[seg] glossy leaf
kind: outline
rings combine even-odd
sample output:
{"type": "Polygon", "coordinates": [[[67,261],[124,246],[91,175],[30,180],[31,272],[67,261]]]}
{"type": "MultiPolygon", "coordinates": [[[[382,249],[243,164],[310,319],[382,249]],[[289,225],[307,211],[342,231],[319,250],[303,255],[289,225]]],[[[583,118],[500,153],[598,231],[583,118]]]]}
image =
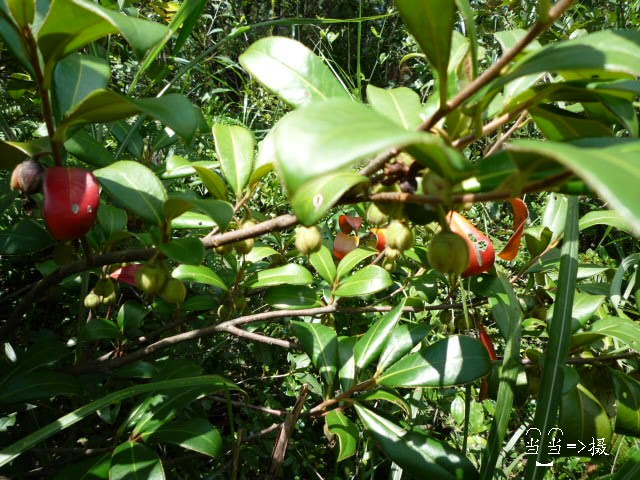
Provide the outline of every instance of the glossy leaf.
{"type": "Polygon", "coordinates": [[[192,237],[185,237],[169,240],[171,241],[159,245],[159,250],[168,257],[180,263],[195,265],[201,264],[204,258],[205,251],[202,243],[200,239],[192,237]]]}
{"type": "Polygon", "coordinates": [[[253,170],[253,163],[255,144],[255,139],[252,132],[243,126],[236,126],[217,124],[213,126],[213,132],[217,156],[224,174],[233,191],[239,196],[246,185],[248,184],[250,176],[253,170]]]}
{"type": "Polygon", "coordinates": [[[207,215],[195,212],[186,212],[181,215],[171,220],[171,228],[176,229],[211,229],[219,225],[207,215]]]}
{"type": "Polygon", "coordinates": [[[277,123],[274,135],[277,169],[290,194],[294,193],[310,180],[352,165],[383,150],[393,147],[398,147],[430,140],[432,135],[422,132],[408,131],[369,107],[349,100],[332,99],[325,102],[313,104],[287,114],[277,123]]]}
{"type": "Polygon", "coordinates": [[[403,87],[385,90],[369,84],[367,87],[367,98],[368,102],[375,110],[384,115],[397,124],[408,130],[414,130],[418,128],[422,122],[422,106],[419,95],[409,88],[403,87]]]}
{"type": "Polygon", "coordinates": [[[205,386],[219,390],[238,389],[236,385],[218,375],[200,375],[196,377],[159,381],[151,383],[131,386],[108,394],[63,416],[12,444],[0,451],[0,467],[4,466],[27,450],[57,433],[68,428],[99,410],[113,403],[121,401],[134,396],[146,393],[200,386],[205,386]]]}
{"type": "Polygon", "coordinates": [[[48,231],[39,223],[32,219],[27,218],[19,221],[6,232],[0,233],[0,255],[17,255],[41,251],[53,245],[55,241],[48,231]]]}
{"type": "Polygon", "coordinates": [[[55,476],[52,480],[67,480],[71,478],[79,480],[109,480],[109,471],[111,464],[111,451],[100,456],[94,456],[75,464],[70,465],[66,467],[55,476]]]}
{"type": "Polygon", "coordinates": [[[612,205],[633,228],[635,234],[640,234],[640,203],[636,201],[637,195],[637,186],[640,181],[640,141],[617,139],[590,139],[579,146],[555,142],[538,142],[530,140],[520,140],[512,142],[508,148],[511,155],[530,154],[535,154],[555,161],[572,170],[597,192],[601,197],[612,205]]]}
{"type": "Polygon", "coordinates": [[[292,39],[281,37],[269,37],[257,41],[248,48],[239,58],[240,64],[270,90],[294,107],[300,107],[313,102],[321,101],[336,97],[341,98],[350,98],[348,93],[321,58],[317,56],[304,45],[292,39]]]}
{"type": "Polygon", "coordinates": [[[168,126],[188,143],[192,140],[199,126],[199,113],[186,97],[180,94],[168,94],[161,97],[137,99],[128,98],[109,90],[99,89],[92,92],[66,114],[56,134],[59,139],[64,139],[67,131],[70,127],[87,123],[106,123],[140,114],[149,116],[168,126]]]}
{"type": "Polygon", "coordinates": [[[446,77],[451,47],[451,38],[456,15],[456,6],[454,1],[448,0],[397,0],[397,6],[398,10],[409,31],[414,37],[429,61],[441,78],[446,77]]]}
{"type": "Polygon", "coordinates": [[[478,474],[472,464],[464,455],[445,444],[418,432],[408,432],[381,416],[366,408],[356,404],[355,409],[362,422],[375,439],[387,456],[409,473],[417,478],[435,478],[445,480],[470,480],[478,478],[478,474]]]}
{"type": "Polygon", "coordinates": [[[38,33],[38,45],[42,55],[44,63],[45,86],[49,86],[54,66],[58,60],[98,39],[114,33],[120,33],[126,39],[136,52],[140,54],[162,39],[167,31],[166,26],[140,19],[131,17],[103,7],[87,0],[52,0],[48,15],[38,33]]]}
{"type": "Polygon", "coordinates": [[[185,281],[192,281],[192,282],[204,284],[216,287],[226,291],[228,288],[221,278],[210,268],[202,265],[195,266],[193,265],[181,265],[172,271],[172,277],[185,281]]]}
{"type": "Polygon", "coordinates": [[[167,193],[162,183],[150,169],[137,162],[129,161],[119,161],[107,167],[94,171],[101,185],[113,199],[118,204],[132,211],[143,219],[150,223],[158,225],[163,222],[163,205],[167,198],[167,193]]]}
{"type": "Polygon", "coordinates": [[[386,368],[394,363],[411,350],[424,339],[427,334],[434,326],[425,323],[414,326],[404,325],[398,326],[391,332],[386,341],[378,362],[377,369],[377,374],[383,372],[386,368]]]}
{"type": "Polygon", "coordinates": [[[341,297],[354,297],[376,293],[389,287],[393,283],[389,273],[384,269],[376,265],[369,265],[358,271],[352,275],[343,279],[338,285],[335,291],[335,295],[341,297]]]}
{"type": "Polygon", "coordinates": [[[603,225],[610,226],[629,233],[631,232],[631,227],[628,222],[625,221],[621,214],[616,211],[610,210],[599,210],[597,211],[591,211],[586,213],[579,221],[579,228],[581,231],[596,225],[603,225]]]}
{"type": "Polygon", "coordinates": [[[358,337],[352,336],[342,336],[338,338],[338,352],[339,368],[338,373],[340,384],[342,391],[347,391],[355,385],[356,377],[356,373],[354,349],[358,337]]]}
{"type": "Polygon", "coordinates": [[[628,455],[627,459],[625,462],[611,479],[612,480],[635,480],[640,474],[640,449],[636,448],[633,448],[628,455]]]}
{"type": "Polygon", "coordinates": [[[417,386],[428,387],[457,385],[471,382],[489,373],[491,364],[487,351],[479,341],[467,336],[452,336],[425,347],[418,352],[408,355],[386,369],[377,379],[378,384],[390,387],[410,387],[417,386]]]}
{"type": "Polygon", "coordinates": [[[558,426],[562,429],[562,442],[590,441],[594,439],[604,439],[604,443],[610,447],[611,443],[612,429],[610,421],[604,408],[595,396],[580,383],[562,397],[558,422],[558,426]]]}
{"type": "Polygon", "coordinates": [[[341,410],[331,410],[325,417],[326,424],[329,431],[338,437],[339,445],[339,452],[337,461],[340,462],[354,455],[356,451],[359,434],[357,427],[341,410]]]}
{"type": "Polygon", "coordinates": [[[251,288],[258,288],[285,284],[292,285],[310,285],[313,281],[313,275],[304,267],[297,264],[288,264],[283,266],[259,271],[254,280],[249,282],[248,285],[251,288]]]}
{"type": "Polygon", "coordinates": [[[109,480],[165,480],[165,474],[163,469],[161,460],[153,450],[141,443],[130,441],[121,444],[114,450],[111,461],[111,467],[109,473],[109,480]]]}
{"type": "Polygon", "coordinates": [[[297,190],[291,198],[291,204],[296,215],[304,226],[310,226],[315,224],[319,220],[337,203],[344,194],[355,186],[367,183],[369,180],[364,176],[349,172],[333,172],[308,181],[297,190]]]}
{"type": "Polygon", "coordinates": [[[84,334],[88,340],[92,340],[92,341],[104,339],[116,339],[120,338],[121,333],[117,325],[111,320],[103,318],[94,318],[87,323],[84,327],[84,334]]]}
{"type": "Polygon", "coordinates": [[[331,285],[336,277],[336,268],[330,250],[324,244],[319,251],[311,254],[309,260],[311,264],[319,274],[321,278],[331,285]]]}
{"type": "Polygon", "coordinates": [[[88,165],[99,168],[108,166],[115,162],[113,154],[106,148],[104,144],[100,143],[85,129],[81,129],[71,132],[72,136],[65,141],[64,146],[66,151],[88,165]]]}
{"type": "Polygon", "coordinates": [[[106,88],[110,78],[110,71],[108,63],[103,59],[95,56],[80,54],[74,54],[65,58],[57,64],[55,71],[55,90],[59,111],[64,114],[73,107],[80,103],[95,90],[106,88]]]}
{"type": "Polygon", "coordinates": [[[47,139],[36,139],[26,142],[13,142],[2,140],[0,140],[0,168],[11,170],[19,163],[35,154],[50,151],[49,143],[47,139]]]}
{"type": "Polygon", "coordinates": [[[357,370],[359,371],[367,367],[371,362],[375,360],[380,353],[389,336],[397,324],[401,316],[406,300],[402,299],[398,305],[394,307],[391,311],[385,314],[368,329],[358,340],[354,348],[354,352],[357,370]]]}
{"type": "Polygon", "coordinates": [[[616,403],[615,432],[637,437],[640,436],[640,382],[630,376],[618,371],[612,371],[612,377],[615,393],[616,403]]]}
{"type": "Polygon", "coordinates": [[[362,248],[359,248],[351,251],[342,258],[339,263],[336,270],[336,278],[340,279],[344,276],[351,272],[356,266],[366,259],[376,254],[374,250],[362,248]]]}
{"type": "Polygon", "coordinates": [[[193,418],[195,419],[173,422],[163,426],[153,432],[145,441],[156,443],[169,443],[178,445],[188,450],[191,450],[214,458],[220,455],[222,448],[222,439],[219,431],[204,418],[193,418]]]}
{"type": "Polygon", "coordinates": [[[378,389],[365,392],[358,396],[358,403],[367,402],[371,404],[374,404],[380,401],[384,401],[395,405],[400,408],[408,418],[411,414],[411,407],[402,397],[390,391],[382,389],[378,389]]]}
{"type": "Polygon", "coordinates": [[[319,307],[321,304],[315,290],[310,287],[286,284],[276,286],[269,288],[265,294],[264,301],[268,304],[276,308],[283,309],[297,309],[319,307]]]}
{"type": "Polygon", "coordinates": [[[586,137],[601,137],[612,136],[613,132],[608,126],[596,120],[584,117],[585,116],[551,106],[542,105],[530,109],[531,114],[538,127],[547,139],[554,141],[568,141],[586,137]]]}
{"type": "Polygon", "coordinates": [[[314,365],[319,371],[324,380],[326,387],[325,391],[328,395],[331,392],[337,370],[338,358],[338,340],[335,330],[327,326],[316,323],[307,323],[293,320],[292,325],[293,333],[299,340],[304,351],[311,359],[314,365]]]}
{"type": "Polygon", "coordinates": [[[630,319],[622,317],[609,317],[595,321],[586,332],[574,334],[571,341],[575,345],[580,345],[596,341],[603,337],[611,337],[624,344],[631,349],[640,353],[640,325],[630,319]]]}
{"type": "Polygon", "coordinates": [[[25,402],[41,399],[47,399],[61,395],[65,396],[72,395],[78,395],[81,391],[80,386],[75,377],[67,374],[43,370],[38,370],[30,372],[15,375],[7,381],[2,384],[2,389],[0,393],[0,404],[5,404],[25,402]]]}
{"type": "Polygon", "coordinates": [[[223,179],[215,172],[203,166],[194,165],[193,167],[202,182],[213,197],[218,199],[225,200],[227,195],[227,189],[223,179]]]}

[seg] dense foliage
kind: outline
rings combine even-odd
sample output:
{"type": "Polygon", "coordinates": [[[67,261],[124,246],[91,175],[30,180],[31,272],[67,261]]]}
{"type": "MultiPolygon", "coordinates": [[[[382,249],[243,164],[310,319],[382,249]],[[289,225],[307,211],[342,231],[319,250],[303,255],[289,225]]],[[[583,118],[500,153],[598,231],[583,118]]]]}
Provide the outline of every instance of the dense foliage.
{"type": "Polygon", "coordinates": [[[640,92],[640,1],[502,0],[249,1],[0,0],[0,367],[0,474],[13,478],[105,479],[384,478],[492,479],[589,478],[635,479],[640,463],[639,303],[640,149],[637,99],[640,92]]]}

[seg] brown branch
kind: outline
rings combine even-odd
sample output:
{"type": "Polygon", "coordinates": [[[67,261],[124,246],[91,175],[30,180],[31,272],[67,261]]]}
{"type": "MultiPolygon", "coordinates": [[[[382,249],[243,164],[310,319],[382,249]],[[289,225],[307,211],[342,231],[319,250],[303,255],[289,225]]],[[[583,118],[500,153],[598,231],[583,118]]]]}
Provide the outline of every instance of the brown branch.
{"type": "Polygon", "coordinates": [[[294,427],[300,415],[309,392],[309,386],[305,384],[302,388],[301,392],[296,402],[292,412],[288,415],[282,426],[273,448],[271,464],[268,478],[276,479],[282,477],[282,468],[289,441],[293,433],[294,427]]]}
{"type": "Polygon", "coordinates": [[[369,389],[376,384],[376,380],[372,378],[358,384],[334,398],[328,399],[323,401],[311,409],[307,414],[313,416],[322,415],[329,408],[346,399],[352,398],[353,394],[369,389]]]}
{"type": "Polygon", "coordinates": [[[486,152],[484,156],[489,156],[500,150],[506,141],[520,128],[527,123],[528,111],[524,110],[509,129],[495,141],[495,142],[486,152]]]}
{"type": "Polygon", "coordinates": [[[244,403],[244,402],[232,400],[228,400],[227,398],[213,395],[209,395],[208,398],[224,403],[228,402],[233,405],[238,407],[245,408],[262,412],[270,415],[283,416],[287,415],[286,411],[274,409],[266,407],[244,403]]]}

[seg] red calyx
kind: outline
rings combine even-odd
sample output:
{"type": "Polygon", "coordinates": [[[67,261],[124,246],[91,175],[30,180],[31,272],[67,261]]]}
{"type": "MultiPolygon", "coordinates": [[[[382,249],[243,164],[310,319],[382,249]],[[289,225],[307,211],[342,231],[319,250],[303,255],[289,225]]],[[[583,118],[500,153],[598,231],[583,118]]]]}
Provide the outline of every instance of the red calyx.
{"type": "Polygon", "coordinates": [[[82,237],[90,230],[96,219],[100,198],[100,186],[94,175],[90,172],[80,168],[69,168],[56,166],[47,169],[44,185],[44,218],[51,233],[57,240],[70,240],[82,237]]]}
{"type": "Polygon", "coordinates": [[[110,277],[116,280],[133,286],[137,286],[136,281],[136,272],[144,265],[141,263],[134,263],[117,269],[110,274],[110,277]]]}
{"type": "Polygon", "coordinates": [[[377,251],[382,252],[386,248],[387,244],[386,232],[386,228],[372,228],[370,231],[375,235],[376,239],[376,243],[375,248],[376,246],[377,251]]]}
{"type": "Polygon", "coordinates": [[[361,217],[345,215],[340,215],[339,220],[339,225],[342,232],[346,234],[359,230],[364,220],[361,217]]]}
{"type": "Polygon", "coordinates": [[[492,243],[488,236],[479,230],[468,220],[455,210],[446,215],[451,231],[463,237],[467,243],[469,250],[469,264],[466,270],[462,273],[462,277],[466,277],[478,275],[487,271],[493,266],[495,259],[495,251],[492,243]]]}

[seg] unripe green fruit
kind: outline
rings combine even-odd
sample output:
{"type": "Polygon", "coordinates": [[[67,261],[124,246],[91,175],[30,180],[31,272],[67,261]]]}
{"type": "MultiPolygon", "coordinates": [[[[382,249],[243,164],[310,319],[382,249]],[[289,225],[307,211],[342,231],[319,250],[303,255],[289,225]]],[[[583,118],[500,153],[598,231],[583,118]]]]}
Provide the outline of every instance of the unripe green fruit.
{"type": "Polygon", "coordinates": [[[432,171],[428,171],[423,175],[422,182],[422,189],[424,194],[438,196],[446,199],[451,193],[451,187],[448,181],[439,175],[432,171]]]}
{"type": "Polygon", "coordinates": [[[229,243],[230,244],[226,244],[215,247],[215,251],[221,255],[226,255],[230,253],[233,249],[233,245],[229,243]]]}
{"type": "Polygon", "coordinates": [[[97,295],[92,291],[85,296],[84,301],[84,306],[87,308],[94,309],[92,308],[97,308],[101,303],[100,297],[97,295]]]}
{"type": "Polygon", "coordinates": [[[106,305],[112,303],[116,298],[115,284],[112,280],[105,278],[98,280],[92,291],[98,298],[101,303],[106,305]]]}
{"type": "Polygon", "coordinates": [[[322,246],[322,236],[320,231],[316,226],[308,227],[301,226],[296,229],[295,247],[303,254],[306,255],[319,251],[322,246]]]}
{"type": "Polygon", "coordinates": [[[382,263],[382,267],[387,271],[391,273],[391,272],[395,271],[396,267],[397,267],[397,263],[396,259],[389,258],[385,258],[382,263]]]}
{"type": "Polygon", "coordinates": [[[395,261],[396,260],[401,256],[402,252],[399,250],[394,248],[386,247],[384,251],[385,256],[387,259],[395,261]]]}
{"type": "Polygon", "coordinates": [[[449,232],[439,232],[430,242],[428,253],[428,259],[432,267],[436,270],[444,274],[460,275],[467,267],[469,263],[469,253],[466,241],[459,235],[449,232]]]}
{"type": "Polygon", "coordinates": [[[402,222],[397,221],[393,221],[386,230],[387,246],[390,248],[404,251],[410,248],[413,244],[413,234],[410,228],[402,222]]]}
{"type": "Polygon", "coordinates": [[[375,203],[371,203],[367,209],[366,214],[366,221],[369,225],[376,226],[382,226],[386,225],[389,221],[389,217],[382,212],[375,203]]]}
{"type": "MultiPolygon", "coordinates": [[[[404,204],[400,202],[375,202],[374,204],[379,210],[383,214],[388,216],[392,218],[400,219],[404,217],[404,204]]],[[[372,193],[396,192],[400,191],[398,185],[389,186],[381,185],[377,185],[372,191],[372,193]]]]}
{"type": "Polygon", "coordinates": [[[186,297],[187,290],[184,284],[180,280],[173,278],[169,278],[166,282],[163,288],[160,292],[160,297],[166,302],[172,304],[178,304],[183,303],[186,297]]]}
{"type": "Polygon", "coordinates": [[[153,295],[161,291],[165,283],[167,276],[165,269],[161,265],[151,264],[144,264],[136,273],[136,286],[149,295],[153,295]]]}
{"type": "MultiPolygon", "coordinates": [[[[233,247],[236,252],[241,255],[245,255],[251,252],[255,244],[255,240],[252,238],[248,238],[246,239],[237,241],[233,243],[233,247]]],[[[248,220],[241,225],[241,229],[249,228],[255,226],[255,222],[248,220]]]]}

